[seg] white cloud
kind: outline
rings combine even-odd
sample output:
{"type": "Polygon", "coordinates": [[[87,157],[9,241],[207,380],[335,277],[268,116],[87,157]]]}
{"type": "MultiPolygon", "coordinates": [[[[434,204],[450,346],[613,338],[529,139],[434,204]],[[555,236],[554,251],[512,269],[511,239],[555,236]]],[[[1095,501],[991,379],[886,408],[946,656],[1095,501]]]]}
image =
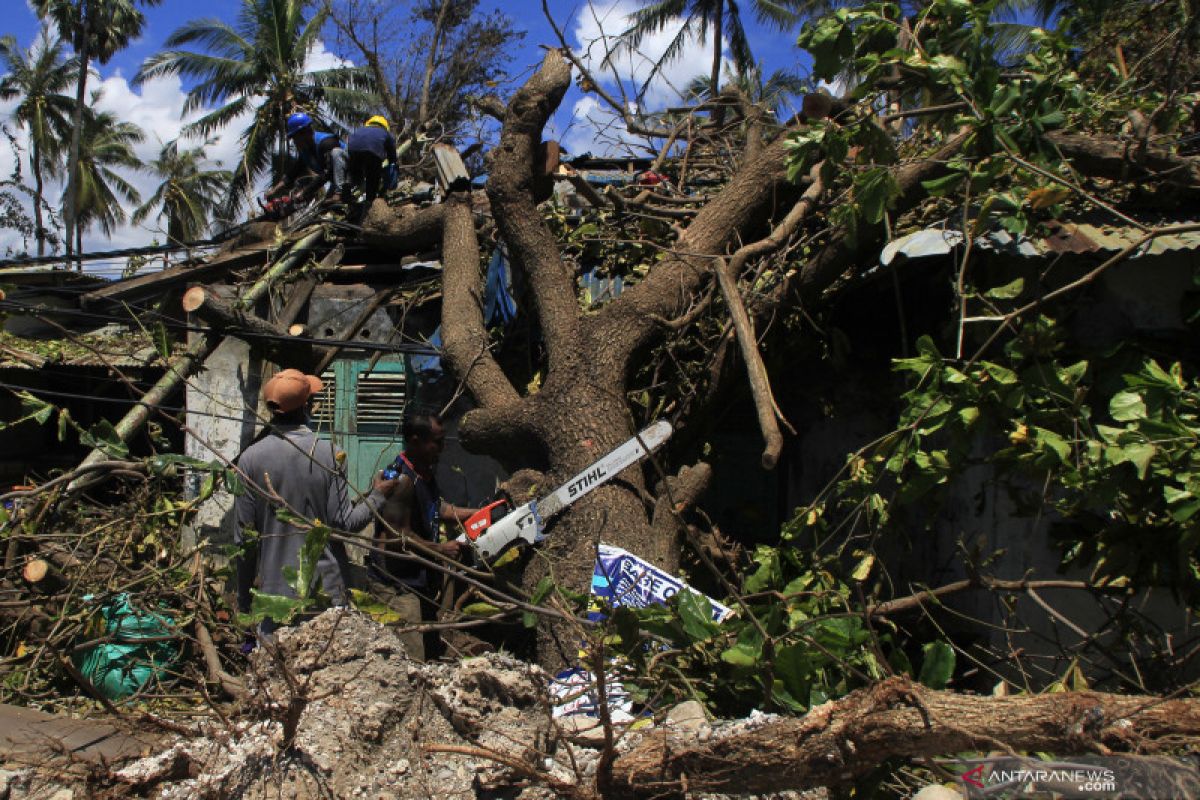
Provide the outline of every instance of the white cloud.
{"type": "MultiPolygon", "coordinates": [[[[710,74],[713,54],[711,40],[701,45],[694,34],[688,35],[677,57],[663,65],[650,82],[645,84],[655,65],[684,27],[684,20],[678,17],[658,32],[644,36],[636,51],[617,46],[618,36],[630,27],[633,12],[640,6],[631,0],[614,0],[607,5],[582,8],[575,19],[571,32],[576,43],[576,51],[591,73],[615,98],[626,102],[631,110],[654,112],[679,103],[689,83],[698,76],[710,74]],[[640,110],[635,101],[644,84],[646,88],[640,100],[640,110]],[[607,57],[609,64],[602,67],[607,57]]],[[[589,95],[575,104],[571,129],[565,133],[564,145],[572,152],[606,153],[625,149],[639,139],[630,135],[613,111],[589,95]]],[[[723,55],[723,70],[729,69],[731,61],[723,55]]],[[[722,39],[723,54],[728,44],[722,39]]]]}
{"type": "MultiPolygon", "coordinates": [[[[184,126],[209,112],[212,108],[198,109],[182,117],[186,94],[179,76],[167,76],[147,81],[138,87],[132,87],[124,76],[118,71],[103,80],[89,80],[88,93],[97,88],[103,90],[96,108],[114,114],[119,120],[137,123],[145,134],[145,140],[135,147],[135,152],[144,163],[156,158],[164,144],[179,137],[184,126]]],[[[158,220],[150,219],[138,227],[126,222],[109,237],[95,229],[84,233],[83,251],[100,251],[142,246],[165,239],[158,220]]],[[[236,119],[216,134],[206,150],[211,167],[234,168],[241,156],[240,134],[248,121],[248,115],[236,119]]],[[[18,100],[0,102],[0,118],[16,136],[22,152],[22,170],[27,184],[32,185],[26,157],[27,132],[11,123],[11,116],[18,100]]],[[[307,63],[308,70],[325,69],[353,64],[330,53],[319,40],[307,63]]],[[[121,174],[138,189],[144,200],[154,192],[158,181],[152,174],[143,171],[119,170],[121,174]]],[[[22,251],[23,245],[19,235],[12,230],[0,230],[0,259],[6,251],[22,251]]],[[[0,178],[7,179],[12,173],[16,156],[8,146],[0,146],[0,178]]],[[[61,208],[63,180],[46,181],[45,194],[48,202],[56,208],[61,208]]],[[[108,276],[119,275],[124,262],[96,267],[96,271],[108,276]]],[[[201,141],[186,137],[180,144],[186,147],[200,146],[201,141]]],[[[33,253],[36,244],[31,241],[27,245],[33,253]]]]}

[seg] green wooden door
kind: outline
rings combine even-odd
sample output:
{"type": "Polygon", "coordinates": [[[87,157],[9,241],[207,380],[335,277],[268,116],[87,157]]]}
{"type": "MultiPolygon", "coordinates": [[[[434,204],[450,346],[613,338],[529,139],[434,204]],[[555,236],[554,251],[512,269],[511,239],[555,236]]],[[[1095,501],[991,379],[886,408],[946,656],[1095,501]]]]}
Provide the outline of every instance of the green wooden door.
{"type": "Polygon", "coordinates": [[[333,440],[338,448],[346,453],[347,476],[352,487],[363,495],[369,492],[375,475],[390,463],[403,448],[401,428],[407,393],[407,377],[404,359],[398,356],[393,358],[381,358],[368,372],[369,360],[342,360],[334,362],[321,376],[325,386],[320,406],[313,417],[319,437],[333,440]]]}

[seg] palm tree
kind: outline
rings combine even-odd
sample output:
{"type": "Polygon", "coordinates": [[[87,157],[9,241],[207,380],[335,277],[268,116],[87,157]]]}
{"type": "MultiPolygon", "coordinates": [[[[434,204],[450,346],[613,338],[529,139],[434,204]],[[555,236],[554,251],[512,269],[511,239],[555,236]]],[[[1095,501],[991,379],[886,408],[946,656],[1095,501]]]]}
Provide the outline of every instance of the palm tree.
{"type": "Polygon", "coordinates": [[[0,100],[20,99],[12,113],[13,121],[28,128],[30,148],[29,164],[34,180],[34,217],[38,256],[44,255],[47,233],[43,219],[44,195],[44,178],[58,174],[62,144],[69,136],[73,105],[71,98],[63,94],[76,80],[77,61],[64,59],[62,42],[43,29],[36,45],[27,51],[21,50],[13,36],[0,37],[0,60],[6,73],[0,80],[0,100]]]}
{"type": "MultiPolygon", "coordinates": [[[[719,91],[723,37],[728,36],[735,69],[743,74],[755,66],[736,0],[650,0],[644,6],[633,13],[631,26],[620,35],[622,49],[636,50],[646,35],[659,32],[678,19],[683,19],[683,24],[647,77],[646,84],[668,63],[682,54],[684,46],[694,34],[700,44],[705,44],[712,35],[713,57],[709,83],[715,96],[719,91]]],[[[799,17],[795,9],[802,4],[802,0],[753,0],[758,19],[784,30],[796,23],[799,17]]]]}
{"type": "Polygon", "coordinates": [[[147,164],[147,168],[162,179],[153,195],[133,212],[132,219],[134,223],[140,223],[152,216],[156,218],[167,216],[167,238],[169,244],[178,244],[194,240],[208,229],[211,217],[219,205],[220,198],[232,177],[229,171],[203,168],[207,157],[203,147],[180,151],[177,139],[164,145],[158,158],[147,164]]]}
{"type": "Polygon", "coordinates": [[[134,152],[133,146],[145,139],[142,131],[136,124],[121,121],[111,112],[96,112],[90,109],[84,116],[84,128],[81,132],[80,141],[79,171],[75,201],[78,223],[75,230],[76,252],[81,252],[82,232],[98,224],[103,233],[110,236],[126,218],[124,205],[140,204],[140,195],[134,186],[113,168],[144,169],[143,165],[134,152]]]}
{"type": "Polygon", "coordinates": [[[53,21],[63,39],[70,41],[82,68],[78,70],[75,115],[73,120],[67,173],[68,181],[64,205],[64,222],[66,229],[67,253],[71,253],[72,239],[80,239],[76,231],[78,212],[75,202],[81,195],[78,189],[80,152],[86,89],[90,59],[95,58],[103,65],[141,33],[146,22],[139,6],[157,6],[162,0],[36,0],[35,6],[39,16],[53,21]]]}
{"type": "Polygon", "coordinates": [[[351,67],[306,71],[305,63],[329,14],[327,4],[305,19],[310,0],[244,0],[236,26],[213,18],[194,20],[174,31],[166,42],[167,48],[195,44],[207,51],[169,50],[149,57],[135,76],[135,84],[157,76],[178,74],[194,82],[184,107],[185,114],[212,102],[220,106],[184,129],[187,134],[209,136],[245,113],[253,116],[241,135],[243,157],[233,172],[222,211],[231,220],[241,208],[259,176],[270,165],[273,145],[280,159],[286,153],[285,120],[289,113],[305,105],[315,114],[322,103],[334,119],[358,119],[377,102],[373,92],[373,82],[367,69],[351,67]]]}
{"type": "MultiPolygon", "coordinates": [[[[777,69],[763,81],[762,64],[757,64],[749,70],[726,75],[725,80],[726,85],[732,82],[750,102],[779,117],[782,106],[788,98],[800,95],[807,91],[808,85],[799,75],[785,68],[777,69]]],[[[689,83],[684,92],[685,98],[696,100],[708,99],[713,96],[711,77],[707,75],[698,75],[689,83]]]]}

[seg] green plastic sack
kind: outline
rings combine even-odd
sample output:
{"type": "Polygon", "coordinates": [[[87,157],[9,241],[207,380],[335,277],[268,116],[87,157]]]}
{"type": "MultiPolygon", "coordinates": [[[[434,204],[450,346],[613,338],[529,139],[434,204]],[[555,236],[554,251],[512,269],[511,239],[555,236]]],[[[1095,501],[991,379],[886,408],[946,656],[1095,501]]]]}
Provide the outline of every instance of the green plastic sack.
{"type": "Polygon", "coordinates": [[[135,694],[152,680],[160,679],[164,672],[174,665],[180,656],[180,647],[171,621],[163,615],[133,608],[127,594],[118,594],[100,609],[105,625],[105,637],[114,640],[87,648],[75,656],[75,663],[85,677],[108,699],[119,700],[135,694]]]}

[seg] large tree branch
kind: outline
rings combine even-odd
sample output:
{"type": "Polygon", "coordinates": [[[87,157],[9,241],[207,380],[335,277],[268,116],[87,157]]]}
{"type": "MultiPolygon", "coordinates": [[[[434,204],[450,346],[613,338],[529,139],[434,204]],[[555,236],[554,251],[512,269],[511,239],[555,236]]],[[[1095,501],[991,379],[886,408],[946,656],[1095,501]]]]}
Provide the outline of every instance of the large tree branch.
{"type": "Polygon", "coordinates": [[[1056,131],[1047,135],[1047,140],[1056,146],[1075,168],[1086,175],[1117,180],[1139,180],[1152,179],[1161,180],[1187,190],[1190,195],[1200,193],[1200,160],[1178,156],[1159,148],[1147,148],[1143,151],[1138,150],[1134,142],[1124,142],[1064,131],[1056,131]]]}
{"type": "Polygon", "coordinates": [[[776,250],[793,235],[815,206],[824,191],[824,184],[820,177],[821,163],[810,171],[812,182],[795,206],[768,237],[738,249],[729,261],[719,258],[715,260],[716,275],[732,319],[745,365],[765,446],[761,458],[764,469],[772,469],[778,461],[783,442],[777,419],[780,415],[771,390],[769,376],[759,351],[753,322],[748,315],[737,286],[737,279],[748,260],[766,255],[776,250]]]}
{"type": "Polygon", "coordinates": [[[728,185],[705,206],[686,229],[668,257],[654,266],[644,280],[607,305],[595,318],[596,341],[604,341],[610,350],[631,356],[659,330],[656,320],[676,318],[689,307],[693,295],[711,275],[711,256],[722,254],[741,237],[772,218],[783,193],[793,187],[786,179],[787,141],[782,135],[765,147],[759,157],[746,163],[734,176],[728,185]]]}
{"type": "Polygon", "coordinates": [[[927,757],[965,751],[1002,748],[1071,754],[1083,751],[1163,751],[1193,743],[1200,734],[1200,699],[1163,700],[1159,698],[1082,692],[1004,697],[974,696],[925,689],[903,678],[894,678],[815,708],[802,718],[784,719],[703,743],[656,734],[649,735],[614,764],[614,781],[620,797],[668,796],[686,790],[697,793],[760,793],[846,785],[878,768],[886,759],[927,757]]]}
{"type": "Polygon", "coordinates": [[[375,247],[391,249],[399,254],[423,251],[437,247],[441,242],[444,211],[444,205],[434,205],[418,210],[408,205],[395,210],[380,201],[372,206],[362,225],[361,242],[375,247]]]}
{"type": "Polygon", "coordinates": [[[482,284],[479,253],[469,195],[458,192],[452,194],[445,205],[442,256],[444,270],[443,279],[442,325],[445,354],[452,368],[480,404],[487,407],[503,406],[518,402],[520,397],[490,353],[490,339],[483,318],[479,288],[482,284]]]}
{"type": "MultiPolygon", "coordinates": [[[[877,254],[887,234],[886,228],[882,223],[874,226],[860,225],[854,236],[842,228],[834,229],[827,244],[798,272],[792,282],[799,290],[803,299],[817,296],[867,253],[877,254]]],[[[921,183],[937,177],[945,172],[947,160],[960,150],[969,136],[969,131],[964,130],[949,139],[933,153],[895,168],[894,173],[900,192],[893,207],[892,214],[897,216],[913,208],[928,195],[921,183]]]]}
{"type": "Polygon", "coordinates": [[[579,311],[573,274],[563,263],[555,238],[543,219],[534,200],[534,166],[541,140],[541,133],[549,116],[558,105],[570,83],[570,68],[558,51],[548,51],[541,67],[517,92],[508,105],[499,146],[493,152],[493,164],[487,189],[498,228],[515,260],[527,273],[549,358],[549,378],[570,371],[579,356],[579,311]]]}

